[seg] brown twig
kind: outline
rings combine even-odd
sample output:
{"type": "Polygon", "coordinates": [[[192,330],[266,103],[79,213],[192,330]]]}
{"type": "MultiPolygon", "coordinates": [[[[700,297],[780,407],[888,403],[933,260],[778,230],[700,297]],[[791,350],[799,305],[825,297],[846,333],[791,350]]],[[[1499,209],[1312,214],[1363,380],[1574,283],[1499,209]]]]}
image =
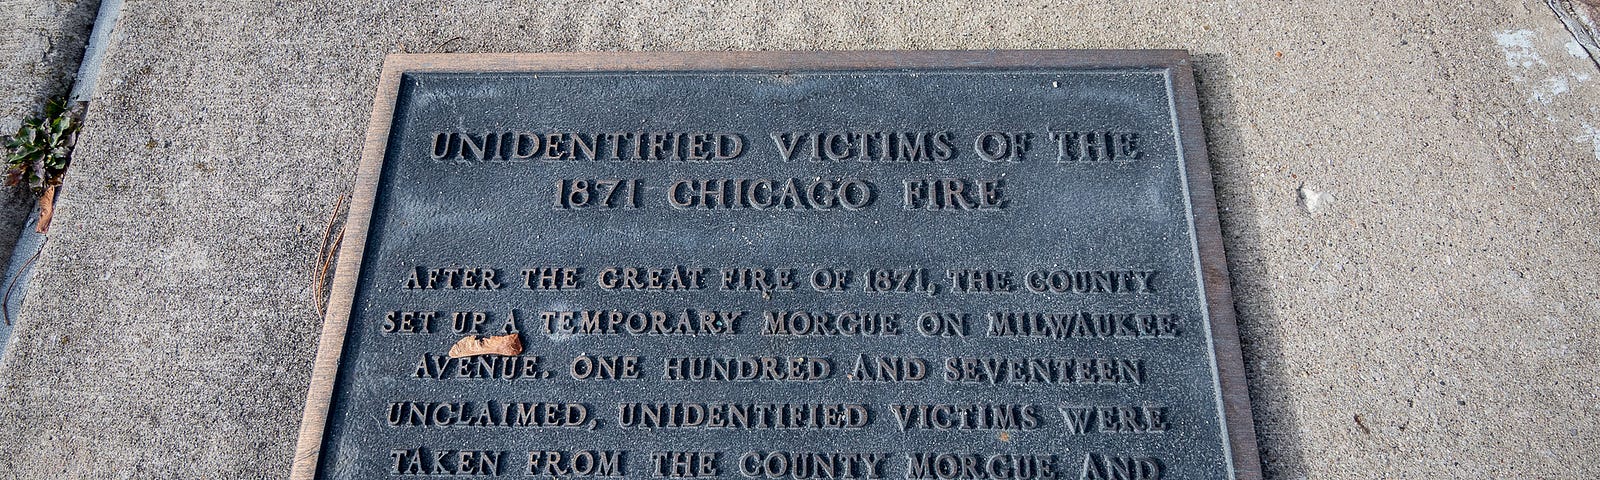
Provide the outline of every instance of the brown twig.
{"type": "Polygon", "coordinates": [[[456,36],[438,45],[434,48],[432,53],[448,53],[444,50],[453,44],[458,41],[464,40],[464,37],[456,36]]]}
{"type": "MultiPolygon", "coordinates": [[[[329,248],[328,254],[321,264],[320,269],[319,277],[326,278],[328,273],[331,271],[334,259],[342,241],[344,231],[341,227],[329,248]]],[[[319,315],[325,315],[326,311],[327,299],[324,295],[319,294],[318,300],[319,304],[319,315]]]]}
{"type": "Polygon", "coordinates": [[[23,275],[28,269],[38,258],[42,252],[44,245],[48,240],[48,236],[42,240],[38,249],[17,271],[17,275],[12,278],[7,287],[4,294],[0,299],[0,314],[3,314],[5,324],[9,326],[13,324],[9,313],[9,301],[16,285],[23,275]]]}
{"type": "Polygon", "coordinates": [[[327,274],[343,237],[343,231],[341,227],[335,236],[334,229],[345,200],[345,196],[341,194],[337,200],[324,231],[319,248],[317,262],[318,266],[313,279],[313,302],[320,318],[325,315],[325,308],[324,297],[327,274]],[[330,237],[334,238],[330,247],[330,237]]]}

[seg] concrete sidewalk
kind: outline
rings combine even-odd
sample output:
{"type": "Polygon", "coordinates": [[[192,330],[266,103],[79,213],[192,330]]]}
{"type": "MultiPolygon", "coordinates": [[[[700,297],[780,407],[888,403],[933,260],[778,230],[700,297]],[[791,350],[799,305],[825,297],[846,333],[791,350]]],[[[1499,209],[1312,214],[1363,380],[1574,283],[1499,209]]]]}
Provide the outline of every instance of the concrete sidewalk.
{"type": "Polygon", "coordinates": [[[15,337],[0,363],[0,478],[282,478],[287,472],[320,326],[310,292],[319,242],[336,199],[350,188],[383,56],[395,52],[468,52],[1069,48],[1183,48],[1194,54],[1262,450],[1270,478],[1600,478],[1600,386],[1594,365],[1600,364],[1600,206],[1600,68],[1545,1],[1173,2],[1143,0],[1077,4],[1027,0],[993,5],[979,2],[375,2],[128,2],[115,30],[47,247],[39,260],[15,337]]]}

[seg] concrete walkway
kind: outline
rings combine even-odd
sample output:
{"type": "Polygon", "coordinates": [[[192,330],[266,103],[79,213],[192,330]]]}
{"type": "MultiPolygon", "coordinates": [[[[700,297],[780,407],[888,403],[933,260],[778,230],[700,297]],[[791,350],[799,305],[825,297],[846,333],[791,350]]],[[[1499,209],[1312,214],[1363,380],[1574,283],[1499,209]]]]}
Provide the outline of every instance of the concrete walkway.
{"type": "Polygon", "coordinates": [[[1600,69],[1546,1],[1245,2],[864,2],[800,1],[648,2],[129,2],[113,34],[78,153],[12,343],[0,364],[0,478],[281,478],[287,472],[320,324],[312,304],[311,279],[321,234],[337,198],[349,190],[383,55],[396,52],[537,52],[541,51],[1078,48],[1184,48],[1194,53],[1266,471],[1278,479],[1462,478],[1598,478],[1600,459],[1600,337],[1600,69]]]}

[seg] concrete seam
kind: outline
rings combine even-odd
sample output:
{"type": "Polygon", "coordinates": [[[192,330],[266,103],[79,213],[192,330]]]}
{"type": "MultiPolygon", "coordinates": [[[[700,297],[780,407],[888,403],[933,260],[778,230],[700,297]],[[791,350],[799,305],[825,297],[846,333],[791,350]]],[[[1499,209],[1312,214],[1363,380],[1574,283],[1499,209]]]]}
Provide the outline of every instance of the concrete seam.
{"type": "Polygon", "coordinates": [[[1581,45],[1586,52],[1590,61],[1596,68],[1600,70],[1600,42],[1596,39],[1600,36],[1591,25],[1584,22],[1570,0],[1546,0],[1546,3],[1577,43],[1581,45]]]}
{"type": "Polygon", "coordinates": [[[105,53],[111,34],[119,19],[123,4],[123,0],[102,0],[98,9],[87,45],[71,90],[70,99],[75,102],[88,102],[93,95],[105,53]]]}

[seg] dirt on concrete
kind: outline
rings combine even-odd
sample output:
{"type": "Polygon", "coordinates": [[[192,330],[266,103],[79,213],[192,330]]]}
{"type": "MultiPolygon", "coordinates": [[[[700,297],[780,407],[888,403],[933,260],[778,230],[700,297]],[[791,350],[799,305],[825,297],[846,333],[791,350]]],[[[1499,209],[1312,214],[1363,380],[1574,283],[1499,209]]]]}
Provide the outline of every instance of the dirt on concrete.
{"type": "Polygon", "coordinates": [[[614,2],[129,2],[112,37],[96,96],[15,336],[0,366],[0,478],[281,478],[288,470],[320,325],[309,279],[329,212],[350,188],[383,56],[399,52],[1117,48],[1183,48],[1194,55],[1265,469],[1271,478],[1600,478],[1599,295],[1600,71],[1543,0],[1332,2],[1064,2],[646,1],[614,2]]]}

